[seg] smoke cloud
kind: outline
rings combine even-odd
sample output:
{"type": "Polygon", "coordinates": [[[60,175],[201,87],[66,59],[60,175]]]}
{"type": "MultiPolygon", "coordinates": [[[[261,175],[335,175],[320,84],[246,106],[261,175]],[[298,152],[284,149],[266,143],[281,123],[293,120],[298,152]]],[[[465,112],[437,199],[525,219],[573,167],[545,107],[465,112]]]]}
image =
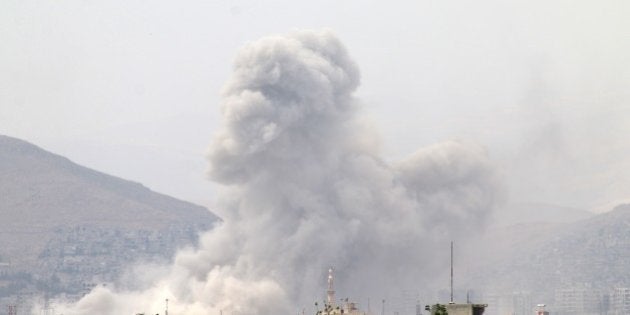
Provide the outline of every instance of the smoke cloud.
{"type": "Polygon", "coordinates": [[[166,297],[172,314],[252,314],[288,314],[304,308],[310,313],[314,301],[322,299],[327,267],[337,268],[338,290],[351,298],[380,297],[389,290],[406,286],[416,288],[432,279],[431,272],[442,265],[432,251],[477,230],[495,207],[499,198],[497,176],[483,148],[469,143],[451,141],[423,148],[399,163],[387,163],[379,156],[377,139],[370,125],[362,118],[358,101],[351,96],[361,81],[358,69],[339,40],[329,31],[301,31],[282,36],[267,37],[246,46],[237,56],[232,77],[225,87],[222,106],[223,122],[209,149],[209,178],[221,185],[218,204],[224,222],[201,237],[199,248],[181,251],[163,277],[146,284],[146,289],[127,291],[121,288],[98,288],[77,303],[57,308],[65,314],[126,314],[163,312],[166,297]]]}

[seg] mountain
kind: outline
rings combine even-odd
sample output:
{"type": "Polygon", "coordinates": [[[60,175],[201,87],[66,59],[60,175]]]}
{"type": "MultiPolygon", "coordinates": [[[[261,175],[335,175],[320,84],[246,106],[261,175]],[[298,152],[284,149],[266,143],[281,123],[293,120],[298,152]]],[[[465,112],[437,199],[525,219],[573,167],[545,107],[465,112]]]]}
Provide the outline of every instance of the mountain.
{"type": "MultiPolygon", "coordinates": [[[[169,259],[177,248],[195,244],[198,232],[209,229],[220,220],[206,208],[154,192],[140,184],[105,174],[76,164],[66,158],[46,151],[25,141],[0,135],[0,297],[3,289],[16,284],[6,279],[19,274],[44,287],[48,285],[45,279],[54,278],[58,282],[66,281],[68,285],[77,285],[82,281],[89,281],[96,276],[108,280],[113,279],[116,273],[136,260],[169,259]]],[[[63,285],[56,283],[56,291],[64,291],[63,285]]],[[[31,285],[26,281],[25,288],[31,285]]]]}
{"type": "Polygon", "coordinates": [[[596,215],[592,212],[580,209],[561,206],[551,204],[530,202],[517,203],[509,204],[494,214],[492,225],[497,226],[508,226],[525,223],[537,223],[541,222],[554,223],[569,223],[589,218],[596,215]]]}
{"type": "Polygon", "coordinates": [[[630,288],[630,204],[618,206],[608,212],[570,223],[531,223],[515,225],[507,228],[491,231],[474,246],[477,264],[472,269],[466,280],[467,286],[495,294],[509,292],[528,292],[534,300],[551,304],[565,313],[578,314],[586,314],[587,305],[600,312],[610,302],[607,296],[612,296],[615,288],[630,288]],[[584,305],[582,309],[566,310],[576,305],[584,305]]]}

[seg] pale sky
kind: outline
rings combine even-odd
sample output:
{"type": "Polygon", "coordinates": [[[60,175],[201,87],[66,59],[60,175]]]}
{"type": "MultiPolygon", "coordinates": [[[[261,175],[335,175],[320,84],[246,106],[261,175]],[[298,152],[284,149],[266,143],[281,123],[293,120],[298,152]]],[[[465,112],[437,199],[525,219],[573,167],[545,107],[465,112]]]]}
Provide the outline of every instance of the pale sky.
{"type": "Polygon", "coordinates": [[[220,120],[220,89],[229,77],[232,60],[240,47],[263,36],[284,33],[297,29],[332,29],[346,46],[362,71],[362,83],[356,95],[381,135],[383,155],[394,161],[424,146],[449,139],[463,139],[484,145],[505,179],[510,202],[535,201],[588,209],[630,198],[630,3],[626,0],[581,1],[499,0],[469,1],[200,1],[39,1],[7,0],[0,2],[0,134],[24,139],[86,166],[141,183],[157,191],[195,202],[211,204],[215,187],[205,179],[205,151],[220,120]]]}

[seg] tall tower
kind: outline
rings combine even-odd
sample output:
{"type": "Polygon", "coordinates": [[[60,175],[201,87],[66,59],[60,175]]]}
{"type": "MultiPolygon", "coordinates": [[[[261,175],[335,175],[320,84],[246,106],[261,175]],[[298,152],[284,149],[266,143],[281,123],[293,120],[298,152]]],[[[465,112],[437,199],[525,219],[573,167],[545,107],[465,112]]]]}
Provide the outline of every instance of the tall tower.
{"type": "Polygon", "coordinates": [[[546,304],[539,304],[537,305],[536,314],[539,315],[549,315],[549,311],[548,313],[545,309],[546,304]]]}
{"type": "Polygon", "coordinates": [[[328,280],[327,301],[330,306],[334,307],[335,299],[334,283],[333,274],[333,269],[329,268],[328,280]]]}

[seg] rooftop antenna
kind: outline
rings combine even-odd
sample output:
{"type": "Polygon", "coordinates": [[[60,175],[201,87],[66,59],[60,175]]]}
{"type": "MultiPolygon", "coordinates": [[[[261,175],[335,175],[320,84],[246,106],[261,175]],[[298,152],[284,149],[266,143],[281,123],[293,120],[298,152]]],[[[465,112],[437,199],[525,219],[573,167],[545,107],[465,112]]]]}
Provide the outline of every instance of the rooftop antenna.
{"type": "Polygon", "coordinates": [[[453,297],[453,241],[451,241],[450,256],[451,260],[450,258],[450,300],[449,304],[454,304],[453,297]]]}

